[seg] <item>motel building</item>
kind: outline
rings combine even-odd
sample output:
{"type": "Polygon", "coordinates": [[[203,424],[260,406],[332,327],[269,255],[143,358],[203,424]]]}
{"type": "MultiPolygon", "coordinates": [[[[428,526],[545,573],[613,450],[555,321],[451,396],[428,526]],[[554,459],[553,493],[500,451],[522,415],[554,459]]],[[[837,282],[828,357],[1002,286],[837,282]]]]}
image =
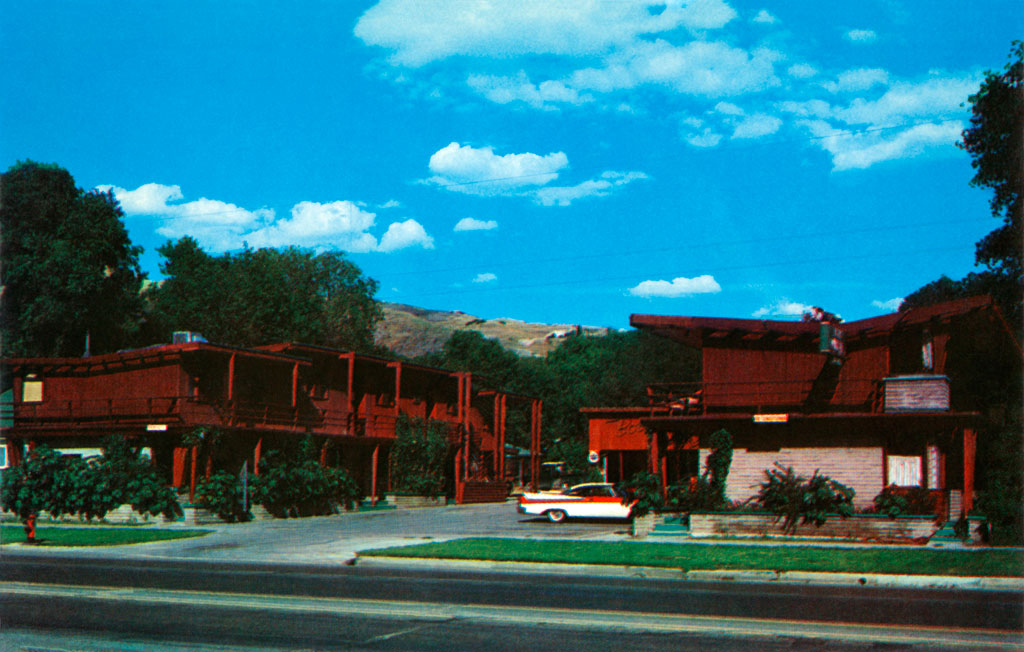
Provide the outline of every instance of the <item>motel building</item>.
{"type": "Polygon", "coordinates": [[[439,421],[446,426],[449,448],[446,476],[451,496],[459,503],[504,501],[511,481],[522,481],[523,470],[505,462],[508,413],[520,410],[529,426],[531,446],[527,481],[537,477],[542,402],[536,398],[483,388],[473,375],[303,344],[283,343],[248,349],[210,343],[191,333],[175,333],[175,343],[81,358],[8,358],[3,360],[5,382],[2,447],[4,465],[17,465],[34,446],[43,444],[69,455],[97,455],[104,435],[123,434],[148,454],[169,485],[193,495],[197,481],[220,469],[239,475],[243,468],[258,474],[261,455],[308,435],[314,437],[322,465],[345,468],[374,502],[390,489],[388,457],[400,415],[439,421]],[[186,446],[196,429],[219,434],[216,446],[186,446]]]}
{"type": "Polygon", "coordinates": [[[975,495],[975,456],[978,440],[1002,424],[1013,393],[1006,382],[1021,370],[1021,347],[995,304],[989,297],[973,297],[847,323],[819,310],[801,322],[642,315],[631,315],[631,326],[701,349],[703,380],[693,383],[667,383],[648,386],[648,406],[587,408],[589,448],[609,481],[620,481],[645,468],[660,476],[664,486],[699,475],[705,468],[711,434],[723,428],[733,435],[734,451],[726,488],[728,500],[743,501],[755,496],[767,470],[780,463],[809,478],[816,470],[856,490],[854,506],[863,509],[887,486],[925,487],[935,493],[942,516],[955,518],[971,509],[975,495]]]}

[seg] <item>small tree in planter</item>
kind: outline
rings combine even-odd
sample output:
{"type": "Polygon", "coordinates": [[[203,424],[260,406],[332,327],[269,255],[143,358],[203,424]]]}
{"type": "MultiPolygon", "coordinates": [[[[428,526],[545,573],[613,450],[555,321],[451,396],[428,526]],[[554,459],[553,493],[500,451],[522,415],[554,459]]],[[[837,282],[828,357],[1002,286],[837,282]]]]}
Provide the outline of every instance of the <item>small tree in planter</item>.
{"type": "Polygon", "coordinates": [[[905,489],[901,489],[892,484],[884,488],[873,500],[874,512],[887,515],[892,518],[903,515],[935,515],[936,503],[936,497],[925,487],[913,487],[905,489]]]}
{"type": "Polygon", "coordinates": [[[52,516],[57,517],[69,512],[69,482],[71,475],[68,471],[69,461],[59,453],[44,445],[33,450],[21,464],[4,470],[0,487],[0,502],[5,510],[14,512],[21,519],[28,543],[35,543],[35,523],[39,512],[48,511],[52,516]]]}
{"type": "Polygon", "coordinates": [[[174,490],[162,482],[149,460],[141,456],[138,448],[131,445],[125,437],[113,435],[103,439],[103,456],[81,476],[82,484],[80,494],[88,507],[78,506],[79,511],[101,519],[109,510],[128,503],[137,512],[174,518],[181,515],[182,511],[174,490]]]}
{"type": "Polygon", "coordinates": [[[726,483],[731,465],[733,450],[733,443],[731,435],[728,431],[722,429],[712,434],[710,439],[711,451],[706,461],[705,473],[699,477],[684,480],[667,488],[668,500],[668,507],[674,511],[688,513],[694,511],[716,511],[730,507],[725,495],[726,483]]]}
{"type": "Polygon", "coordinates": [[[633,520],[633,536],[644,536],[654,527],[654,513],[663,507],[663,502],[660,479],[654,474],[648,471],[642,471],[636,473],[620,487],[626,494],[623,500],[623,505],[631,505],[630,516],[633,520]]]}
{"type": "Polygon", "coordinates": [[[390,453],[390,470],[392,485],[397,492],[427,496],[437,496],[442,492],[444,485],[444,465],[448,449],[448,445],[443,424],[437,421],[414,418],[402,414],[396,423],[396,438],[390,453]]]}
{"type": "Polygon", "coordinates": [[[852,489],[815,472],[810,480],[795,474],[792,467],[783,467],[776,463],[776,469],[765,470],[766,480],[760,486],[759,494],[753,499],[765,510],[776,515],[776,521],[783,518],[783,533],[794,534],[799,524],[813,523],[817,528],[825,523],[829,514],[838,514],[842,519],[854,514],[852,499],[855,493],[852,489]]]}
{"type": "Polygon", "coordinates": [[[245,521],[251,519],[251,514],[243,508],[243,495],[241,483],[237,477],[225,471],[221,470],[213,474],[209,480],[205,480],[198,485],[196,489],[195,499],[198,506],[214,513],[223,520],[228,522],[245,521]]]}

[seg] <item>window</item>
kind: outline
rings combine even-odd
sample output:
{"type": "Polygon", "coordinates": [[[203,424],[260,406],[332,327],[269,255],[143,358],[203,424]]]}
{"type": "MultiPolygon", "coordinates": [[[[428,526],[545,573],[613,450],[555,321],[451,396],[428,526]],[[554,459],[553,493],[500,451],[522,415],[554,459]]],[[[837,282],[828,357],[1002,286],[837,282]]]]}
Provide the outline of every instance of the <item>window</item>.
{"type": "Polygon", "coordinates": [[[22,402],[41,402],[43,399],[43,381],[37,378],[36,374],[27,374],[23,380],[22,385],[22,402]]]}
{"type": "Polygon", "coordinates": [[[7,451],[6,441],[4,439],[0,439],[0,469],[8,468],[7,451]]]}
{"type": "Polygon", "coordinates": [[[917,487],[922,485],[922,460],[920,456],[907,456],[891,455],[887,457],[887,472],[888,484],[903,487],[917,487]]]}

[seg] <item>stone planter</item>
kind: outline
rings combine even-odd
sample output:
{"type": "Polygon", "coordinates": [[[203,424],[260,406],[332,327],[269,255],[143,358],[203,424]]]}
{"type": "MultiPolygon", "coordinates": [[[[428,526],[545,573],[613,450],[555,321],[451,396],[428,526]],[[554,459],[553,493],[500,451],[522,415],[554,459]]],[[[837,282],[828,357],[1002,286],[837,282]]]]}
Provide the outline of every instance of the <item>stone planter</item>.
{"type": "MultiPolygon", "coordinates": [[[[844,519],[832,514],[823,526],[817,527],[812,524],[800,525],[792,536],[801,537],[818,537],[870,541],[923,541],[932,536],[939,528],[933,516],[901,516],[894,519],[884,515],[865,515],[857,514],[844,519]]],[[[691,513],[690,518],[690,533],[692,537],[785,537],[782,527],[783,521],[771,514],[761,513],[691,513]]]]}
{"type": "Polygon", "coordinates": [[[407,509],[445,506],[445,498],[441,496],[407,495],[405,494],[387,494],[386,499],[387,503],[395,506],[396,509],[407,509]]]}
{"type": "Polygon", "coordinates": [[[130,504],[124,504],[111,511],[107,512],[101,521],[111,524],[133,524],[154,523],[163,519],[159,516],[154,517],[146,513],[135,512],[130,504]]]}
{"type": "Polygon", "coordinates": [[[656,515],[652,512],[642,516],[637,516],[632,519],[632,536],[635,538],[645,538],[654,530],[656,515]]]}
{"type": "Polygon", "coordinates": [[[182,506],[183,516],[181,521],[186,525],[211,525],[225,523],[215,514],[205,509],[191,506],[182,506]]]}

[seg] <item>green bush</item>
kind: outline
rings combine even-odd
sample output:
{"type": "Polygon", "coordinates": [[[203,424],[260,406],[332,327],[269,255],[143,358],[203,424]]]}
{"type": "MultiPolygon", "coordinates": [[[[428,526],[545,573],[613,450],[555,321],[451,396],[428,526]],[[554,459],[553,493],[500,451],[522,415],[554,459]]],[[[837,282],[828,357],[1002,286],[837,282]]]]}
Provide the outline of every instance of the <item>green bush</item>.
{"type": "Polygon", "coordinates": [[[643,517],[650,513],[659,511],[663,506],[663,499],[660,480],[658,476],[648,471],[641,471],[636,473],[619,487],[627,494],[623,501],[624,506],[633,503],[630,512],[630,517],[643,517]]]}
{"type": "Polygon", "coordinates": [[[168,518],[180,516],[182,512],[175,491],[163,483],[148,458],[141,457],[138,448],[134,447],[123,436],[109,436],[103,440],[103,455],[95,466],[81,476],[80,494],[87,497],[87,503],[97,517],[122,504],[130,504],[135,511],[152,515],[163,515],[168,518]]]}
{"type": "Polygon", "coordinates": [[[352,509],[365,497],[359,485],[350,475],[345,469],[331,468],[325,470],[333,500],[339,505],[343,506],[347,511],[352,509]]]}
{"type": "Polygon", "coordinates": [[[46,511],[57,517],[70,511],[68,491],[71,474],[68,471],[68,460],[59,453],[44,445],[37,448],[26,456],[22,464],[4,470],[0,484],[0,503],[4,510],[14,512],[24,524],[28,541],[34,542],[34,521],[39,512],[46,511]]]}
{"type": "Polygon", "coordinates": [[[852,489],[816,472],[809,479],[796,475],[791,467],[786,467],[776,464],[776,469],[765,470],[766,480],[761,485],[755,501],[763,509],[777,516],[776,520],[783,519],[783,531],[788,534],[793,534],[799,525],[811,523],[818,527],[824,524],[829,514],[838,514],[842,519],[853,514],[852,499],[855,493],[852,489]]]}
{"type": "Polygon", "coordinates": [[[915,487],[904,489],[899,488],[894,485],[889,485],[873,499],[874,513],[889,515],[890,519],[902,515],[935,515],[936,498],[927,488],[915,487]]]}
{"type": "Polygon", "coordinates": [[[197,505],[214,513],[223,520],[228,522],[245,521],[252,518],[247,509],[243,509],[243,491],[241,482],[236,476],[222,470],[211,475],[208,480],[204,480],[197,485],[195,495],[195,501],[197,505]]]}
{"type": "Polygon", "coordinates": [[[670,485],[667,489],[667,508],[672,511],[687,513],[703,511],[718,511],[728,508],[729,504],[719,490],[713,486],[705,477],[696,477],[670,485]]]}
{"type": "Polygon", "coordinates": [[[444,471],[448,448],[445,425],[441,422],[410,417],[403,415],[396,421],[396,438],[390,453],[390,469],[392,485],[396,491],[414,494],[434,496],[441,494],[444,488],[444,471]]]}

